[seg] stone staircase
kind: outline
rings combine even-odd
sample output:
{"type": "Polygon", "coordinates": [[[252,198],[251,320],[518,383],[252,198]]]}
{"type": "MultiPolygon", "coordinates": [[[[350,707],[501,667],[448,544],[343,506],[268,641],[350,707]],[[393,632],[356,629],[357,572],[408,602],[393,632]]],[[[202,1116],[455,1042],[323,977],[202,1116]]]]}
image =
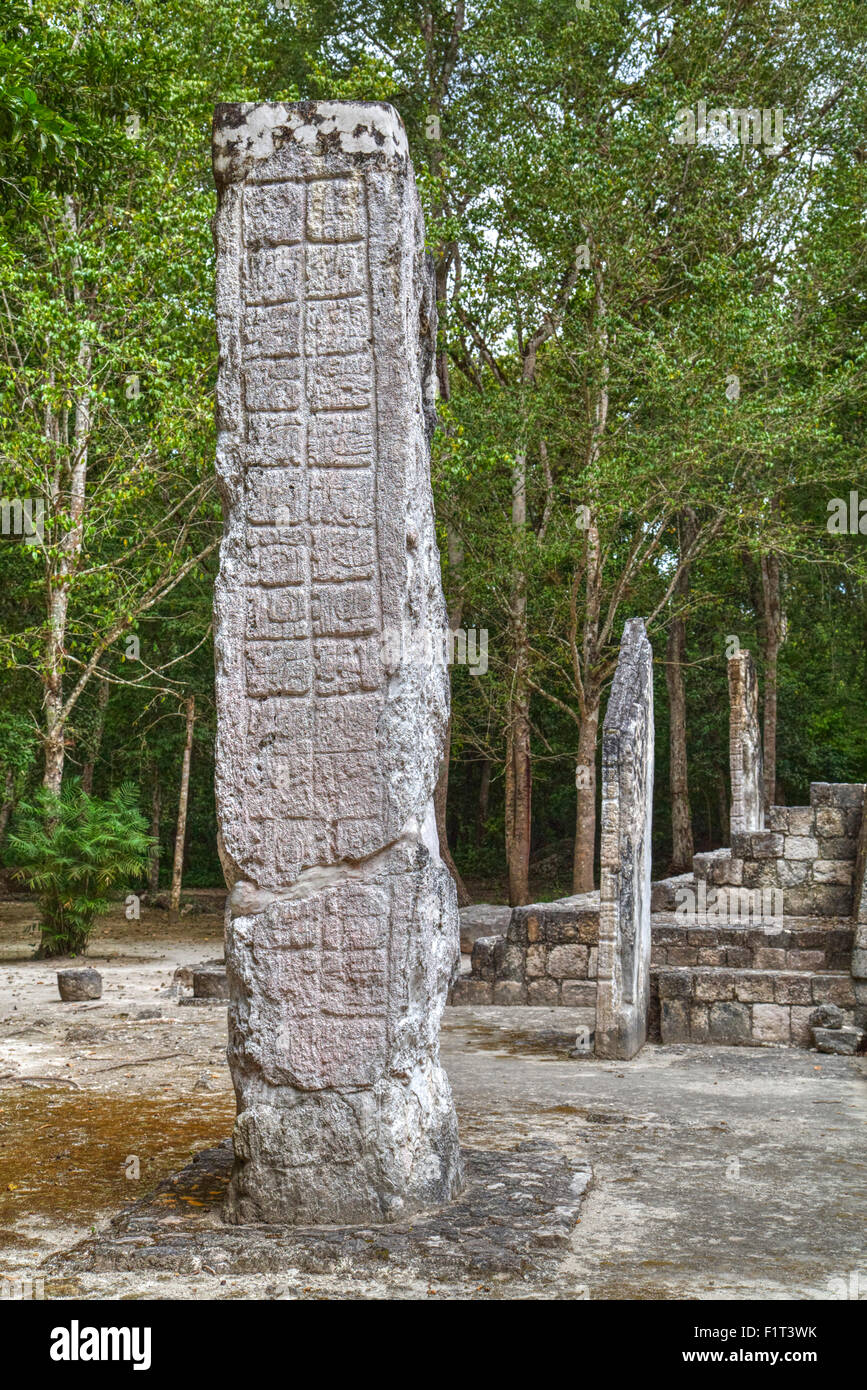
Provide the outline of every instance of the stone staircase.
{"type": "Polygon", "coordinates": [[[694,856],[693,872],[653,885],[650,1036],[662,1042],[708,1042],[752,1045],[771,1043],[811,1046],[811,1017],[820,1005],[833,1005],[843,1011],[844,1026],[854,1024],[857,999],[851,970],[854,934],[853,883],[865,785],[814,783],[808,807],[771,807],[766,829],[733,834],[731,848],[694,856]]]}
{"type": "Polygon", "coordinates": [[[850,968],[853,938],[853,924],[847,919],[784,919],[779,926],[695,925],[667,912],[652,918],[651,995],[650,1037],[664,1043],[701,1042],[753,1045],[771,1043],[811,1046],[810,1018],[818,1006],[832,1004],[842,1009],[847,1020],[856,1003],[850,968]]]}
{"type": "MultiPolygon", "coordinates": [[[[844,1025],[835,1050],[853,1050],[867,1022],[861,978],[867,971],[867,928],[858,928],[866,943],[854,952],[853,889],[864,784],[812,784],[810,807],[772,807],[768,829],[734,835],[732,847],[694,856],[692,872],[654,883],[651,902],[651,993],[648,1038],[656,1042],[812,1046],[817,1009],[824,1007],[844,1025]]],[[[582,1022],[592,1029],[596,1001],[600,895],[593,893],[512,910],[506,931],[477,938],[472,945],[471,968],[453,987],[450,1004],[559,1006],[583,1009],[582,1022]]]]}

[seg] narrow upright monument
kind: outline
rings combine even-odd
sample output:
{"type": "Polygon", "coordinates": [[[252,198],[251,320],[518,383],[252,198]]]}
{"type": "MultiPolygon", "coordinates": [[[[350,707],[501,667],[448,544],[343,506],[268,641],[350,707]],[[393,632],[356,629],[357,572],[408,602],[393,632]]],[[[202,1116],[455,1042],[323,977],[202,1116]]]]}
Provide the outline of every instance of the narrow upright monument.
{"type": "Polygon", "coordinates": [[[764,828],[763,775],[762,744],[758,710],[758,682],[754,660],[749,650],[740,650],[728,659],[728,678],[730,706],[731,835],[764,828]]]}
{"type": "Polygon", "coordinates": [[[402,122],[392,107],[380,103],[221,105],[214,124],[219,365],[217,469],[226,518],[215,601],[217,712],[216,790],[221,854],[228,883],[229,1058],[238,1104],[227,1220],[333,1224],[390,1220],[452,1198],[462,1186],[456,1117],[438,1046],[440,1018],[460,950],[455,885],[440,859],[432,801],[449,713],[444,610],[429,477],[429,438],[433,426],[435,305],[423,224],[402,122]]]}
{"type": "Polygon", "coordinates": [[[600,903],[595,1051],[600,1057],[630,1059],[646,1042],[650,993],[651,928],[650,920],[654,734],[652,652],[643,620],[634,617],[625,624],[603,730],[600,856],[600,903]]]}

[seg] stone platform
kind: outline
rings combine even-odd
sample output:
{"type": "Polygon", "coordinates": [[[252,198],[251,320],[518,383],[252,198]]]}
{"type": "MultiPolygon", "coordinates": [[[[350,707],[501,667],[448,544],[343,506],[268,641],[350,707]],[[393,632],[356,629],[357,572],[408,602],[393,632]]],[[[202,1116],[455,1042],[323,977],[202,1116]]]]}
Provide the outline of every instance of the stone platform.
{"type": "Polygon", "coordinates": [[[589,1166],[538,1140],[519,1143],[508,1151],[463,1150],[466,1189],[457,1201],[398,1224],[288,1228],[264,1223],[228,1226],[220,1219],[233,1165],[231,1140],[198,1154],[190,1164],[156,1189],[152,1196],[122,1211],[105,1230],[52,1259],[45,1266],[52,1274],[66,1276],[86,1273],[157,1274],[340,1274],[346,1278],[387,1269],[434,1283],[457,1278],[520,1277],[531,1273],[535,1285],[553,1277],[561,1252],[568,1247],[593,1175],[589,1166]]]}

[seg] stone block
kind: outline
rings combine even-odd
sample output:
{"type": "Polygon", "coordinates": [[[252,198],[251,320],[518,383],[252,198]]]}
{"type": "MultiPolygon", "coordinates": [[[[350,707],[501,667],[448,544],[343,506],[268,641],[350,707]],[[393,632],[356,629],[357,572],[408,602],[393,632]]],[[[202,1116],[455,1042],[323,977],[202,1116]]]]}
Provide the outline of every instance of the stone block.
{"type": "Polygon", "coordinates": [[[543,977],[546,973],[546,962],[547,948],[541,944],[534,944],[527,947],[525,962],[525,973],[527,980],[543,977]]]}
{"type": "Polygon", "coordinates": [[[754,952],[753,959],[754,968],[762,970],[781,970],[785,968],[787,963],[786,959],[787,953],[783,948],[757,947],[754,952]]]}
{"type": "Polygon", "coordinates": [[[559,1004],[559,986],[555,981],[547,978],[533,980],[528,983],[527,990],[527,1003],[535,1006],[555,1006],[559,1004]]]}
{"type": "Polygon", "coordinates": [[[787,814],[787,833],[794,836],[810,836],[815,833],[816,813],[812,807],[789,807],[787,814]]]}
{"type": "Polygon", "coordinates": [[[790,1043],[790,1017],[788,1008],[781,1005],[756,1003],[752,1011],[752,1035],[755,1041],[785,1044],[790,1043]]]}
{"type": "Polygon", "coordinates": [[[599,938],[599,918],[598,913],[581,913],[578,922],[578,939],[581,944],[597,947],[599,938]]]}
{"type": "Polygon", "coordinates": [[[693,946],[678,945],[668,947],[668,965],[683,967],[693,966],[698,963],[699,949],[693,946]]]}
{"type": "Polygon", "coordinates": [[[863,1036],[860,1028],[850,1027],[846,1027],[839,1029],[813,1028],[812,1033],[814,1045],[820,1053],[843,1055],[854,1055],[859,1051],[863,1036]]]}
{"type": "Polygon", "coordinates": [[[815,837],[807,836],[790,836],[785,836],[785,846],[778,852],[788,860],[798,861],[803,860],[815,860],[819,854],[819,846],[815,837]]]}
{"type": "Polygon", "coordinates": [[[823,837],[845,837],[848,833],[848,825],[846,813],[839,808],[823,807],[815,812],[815,821],[816,833],[823,837]]]}
{"type": "Polygon", "coordinates": [[[824,965],[824,952],[820,950],[813,950],[793,949],[786,952],[786,959],[785,963],[786,969],[794,971],[820,971],[824,965]]]}
{"type": "Polygon", "coordinates": [[[735,999],[735,977],[730,971],[711,971],[710,972],[697,974],[694,979],[694,1000],[706,1002],[735,999]]]}
{"type": "Polygon", "coordinates": [[[727,963],[727,952],[725,947],[707,947],[698,949],[698,965],[718,967],[723,966],[727,963]]]}
{"type": "Polygon", "coordinates": [[[686,999],[692,997],[693,989],[693,975],[688,971],[667,971],[659,973],[659,994],[661,999],[686,999]]]}
{"type": "Polygon", "coordinates": [[[739,858],[731,857],[721,862],[716,871],[715,882],[721,885],[732,886],[741,886],[743,882],[744,861],[739,858]]]}
{"type": "Polygon", "coordinates": [[[734,996],[738,1001],[746,1003],[773,1003],[775,998],[775,986],[773,977],[756,972],[743,975],[735,978],[735,985],[734,996]]]}
{"type": "Polygon", "coordinates": [[[493,980],[495,973],[495,950],[497,943],[503,939],[496,936],[478,938],[473,946],[471,956],[471,967],[473,976],[478,979],[487,980],[493,980]]]}
{"type": "Polygon", "coordinates": [[[691,1043],[707,1043],[710,1039],[708,1004],[701,1003],[692,1003],[689,1008],[689,1035],[691,1043]]]}
{"type": "Polygon", "coordinates": [[[782,858],[777,861],[776,869],[778,882],[781,888],[786,889],[802,885],[808,880],[810,873],[810,863],[806,860],[792,861],[782,858]]]}
{"type": "Polygon", "coordinates": [[[98,999],[102,996],[103,983],[101,974],[91,966],[82,968],[68,968],[57,971],[57,982],[60,999],[65,1002],[77,1002],[98,999]]]}
{"type": "Polygon", "coordinates": [[[748,946],[729,946],[725,948],[726,964],[730,967],[738,969],[748,969],[752,966],[753,960],[753,953],[748,946]]]}
{"type": "Polygon", "coordinates": [[[493,1005],[509,1006],[516,1005],[523,1005],[526,1001],[526,987],[522,982],[515,980],[498,980],[493,983],[493,1005]]]}
{"type": "Polygon", "coordinates": [[[751,1021],[750,1006],[735,1002],[716,1002],[711,1005],[709,1012],[709,1035],[711,1041],[726,1044],[747,1044],[751,1038],[751,1021]]]}
{"type": "Polygon", "coordinates": [[[813,882],[824,884],[843,885],[852,885],[854,870],[854,861],[830,860],[817,859],[812,864],[813,882]]]}
{"type": "Polygon", "coordinates": [[[218,1000],[227,1000],[229,996],[228,978],[225,968],[217,967],[200,967],[193,970],[192,975],[193,995],[197,998],[206,998],[218,1000]]]}
{"type": "Polygon", "coordinates": [[[561,987],[561,1003],[564,1007],[585,1008],[594,1008],[596,1004],[597,988],[596,981],[564,980],[561,987]]]}
{"type": "Polygon", "coordinates": [[[688,1005],[681,999],[671,999],[663,998],[661,1002],[660,1025],[660,1035],[662,1044],[682,1043],[690,1041],[690,1022],[688,1005]]]}
{"type": "Polygon", "coordinates": [[[549,948],[546,973],[556,980],[587,978],[589,948],[578,944],[572,945],[560,945],[549,948]]]}
{"type": "Polygon", "coordinates": [[[855,837],[836,837],[832,838],[823,838],[819,840],[821,858],[832,860],[855,861],[857,852],[857,841],[855,837]]]}
{"type": "Polygon", "coordinates": [[[481,1006],[493,1004],[493,982],[474,979],[469,976],[462,976],[453,985],[449,1002],[453,1005],[466,1005],[481,1006]]]}
{"type": "Polygon", "coordinates": [[[503,938],[498,938],[494,956],[494,978],[505,980],[523,982],[525,973],[526,961],[525,952],[519,947],[503,938]]]}
{"type": "Polygon", "coordinates": [[[811,1003],[812,997],[811,979],[809,975],[801,974],[783,974],[774,981],[774,1001],[780,1004],[799,1005],[807,1005],[811,1003]]]}
{"type": "Polygon", "coordinates": [[[768,831],[752,831],[745,836],[746,844],[742,858],[757,860],[777,859],[784,854],[784,837],[780,834],[768,831]]]}
{"type": "Polygon", "coordinates": [[[805,1048],[811,1046],[812,1038],[812,1032],[809,1020],[812,1011],[811,1007],[799,1005],[793,1005],[790,1009],[791,1040],[794,1045],[805,1048]]]}
{"type": "Polygon", "coordinates": [[[838,1029],[844,1027],[845,1017],[842,1010],[836,1004],[823,1004],[811,1011],[809,1015],[810,1026],[828,1029],[838,1029]]]}
{"type": "Polygon", "coordinates": [[[842,1008],[851,1009],[855,1003],[855,995],[852,979],[845,976],[825,976],[814,977],[812,983],[812,996],[815,1004],[828,1003],[836,1004],[842,1008]]]}

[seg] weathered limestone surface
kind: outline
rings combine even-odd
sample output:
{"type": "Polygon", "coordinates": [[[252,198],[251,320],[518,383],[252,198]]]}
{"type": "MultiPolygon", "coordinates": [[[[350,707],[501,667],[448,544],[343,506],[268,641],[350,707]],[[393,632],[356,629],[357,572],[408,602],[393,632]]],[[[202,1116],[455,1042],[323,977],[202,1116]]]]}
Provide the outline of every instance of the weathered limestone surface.
{"type": "Polygon", "coordinates": [[[854,871],[853,915],[854,937],[851,968],[856,999],[855,1014],[856,1025],[867,1031],[867,787],[865,789],[854,871]]]}
{"type": "Polygon", "coordinates": [[[221,853],[228,882],[229,1060],[239,1105],[226,1218],[233,1222],[340,1223],[392,1220],[453,1197],[462,1185],[456,1119],[437,1044],[441,1012],[459,958],[456,889],[439,856],[432,800],[449,710],[444,613],[429,477],[435,311],[421,215],[402,122],[393,108],[382,104],[322,102],[219,106],[214,125],[219,370],[217,468],[226,516],[215,602],[218,724],[216,786],[221,853]]]}
{"type": "Polygon", "coordinates": [[[603,727],[600,905],[596,1029],[596,1055],[604,1057],[629,1059],[643,1046],[647,1036],[650,983],[651,934],[650,915],[651,885],[651,843],[654,749],[652,651],[641,619],[631,619],[624,628],[618,663],[603,727]]]}
{"type": "Polygon", "coordinates": [[[730,706],[731,835],[760,829],[764,826],[762,745],[758,711],[758,681],[753,657],[749,651],[742,650],[728,659],[728,677],[730,706]]]}

